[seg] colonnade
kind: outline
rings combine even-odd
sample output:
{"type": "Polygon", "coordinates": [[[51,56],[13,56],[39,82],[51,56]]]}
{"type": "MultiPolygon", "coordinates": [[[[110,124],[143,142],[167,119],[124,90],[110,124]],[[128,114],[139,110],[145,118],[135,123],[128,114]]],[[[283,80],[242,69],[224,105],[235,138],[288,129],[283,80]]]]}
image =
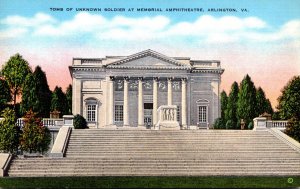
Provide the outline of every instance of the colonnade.
{"type": "MultiPolygon", "coordinates": [[[[108,86],[109,90],[108,95],[108,120],[108,124],[113,126],[114,122],[114,82],[115,78],[111,76],[108,82],[108,86]]],[[[124,89],[123,114],[123,126],[129,126],[129,114],[130,110],[129,103],[129,78],[124,76],[124,84],[123,91],[124,89]]],[[[143,77],[139,77],[138,80],[138,126],[144,126],[144,114],[143,91],[143,77]]],[[[186,99],[187,95],[186,94],[186,78],[181,78],[181,120],[182,126],[187,126],[187,115],[186,108],[187,110],[186,99]]],[[[158,120],[157,114],[158,104],[158,86],[159,78],[155,77],[153,79],[153,119],[152,117],[154,126],[158,120]]],[[[167,78],[167,105],[173,105],[173,97],[172,86],[173,78],[167,78]]]]}

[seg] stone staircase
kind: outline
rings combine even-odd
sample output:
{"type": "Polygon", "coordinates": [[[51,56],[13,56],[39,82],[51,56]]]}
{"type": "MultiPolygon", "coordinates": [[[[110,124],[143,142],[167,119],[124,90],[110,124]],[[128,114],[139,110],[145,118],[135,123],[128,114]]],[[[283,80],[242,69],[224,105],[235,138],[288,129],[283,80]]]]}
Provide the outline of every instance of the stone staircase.
{"type": "Polygon", "coordinates": [[[86,130],[73,130],[70,138],[65,158],[17,158],[13,160],[9,170],[8,175],[12,177],[69,176],[197,176],[220,175],[233,176],[242,175],[300,175],[300,153],[294,150],[288,145],[277,138],[270,131],[257,131],[217,130],[190,130],[168,131],[144,130],[102,130],[90,129],[86,130]]]}

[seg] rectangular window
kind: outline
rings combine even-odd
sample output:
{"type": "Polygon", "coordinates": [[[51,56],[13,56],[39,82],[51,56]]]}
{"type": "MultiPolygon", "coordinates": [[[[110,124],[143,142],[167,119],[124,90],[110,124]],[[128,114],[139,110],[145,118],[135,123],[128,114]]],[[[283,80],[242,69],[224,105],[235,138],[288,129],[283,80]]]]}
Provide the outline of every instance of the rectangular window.
{"type": "Polygon", "coordinates": [[[120,122],[123,121],[123,105],[115,105],[115,120],[116,122],[120,122]]]}
{"type": "Polygon", "coordinates": [[[96,122],[96,105],[87,105],[87,121],[90,122],[96,122]]]}
{"type": "Polygon", "coordinates": [[[198,113],[199,119],[199,123],[206,123],[207,121],[207,106],[198,106],[199,110],[198,113]]]}

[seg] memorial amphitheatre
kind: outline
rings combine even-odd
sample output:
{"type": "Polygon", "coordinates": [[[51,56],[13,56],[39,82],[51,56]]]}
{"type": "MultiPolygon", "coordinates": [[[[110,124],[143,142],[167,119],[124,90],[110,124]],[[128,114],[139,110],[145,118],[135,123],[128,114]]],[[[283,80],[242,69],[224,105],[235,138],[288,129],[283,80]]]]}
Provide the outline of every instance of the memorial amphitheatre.
{"type": "MultiPolygon", "coordinates": [[[[209,61],[193,60],[187,57],[168,57],[151,50],[147,50],[128,56],[120,56],[95,59],[73,58],[73,64],[69,67],[73,82],[73,100],[72,109],[73,115],[65,115],[61,118],[43,118],[43,125],[48,127],[52,136],[51,149],[45,154],[34,154],[12,155],[8,153],[0,154],[1,176],[9,178],[42,178],[74,177],[79,179],[83,177],[119,178],[124,177],[128,178],[146,177],[150,179],[154,177],[171,178],[222,177],[244,178],[255,177],[271,178],[275,177],[300,178],[300,143],[283,133],[288,121],[274,121],[262,116],[253,119],[254,128],[250,130],[230,130],[214,129],[213,124],[214,120],[220,117],[220,94],[219,87],[223,70],[219,61],[213,60],[209,61]],[[75,129],[73,119],[76,114],[83,115],[87,121],[88,129],[75,129]]],[[[22,127],[22,119],[18,119],[17,124],[22,127]]],[[[3,183],[5,178],[0,178],[3,183]]]]}

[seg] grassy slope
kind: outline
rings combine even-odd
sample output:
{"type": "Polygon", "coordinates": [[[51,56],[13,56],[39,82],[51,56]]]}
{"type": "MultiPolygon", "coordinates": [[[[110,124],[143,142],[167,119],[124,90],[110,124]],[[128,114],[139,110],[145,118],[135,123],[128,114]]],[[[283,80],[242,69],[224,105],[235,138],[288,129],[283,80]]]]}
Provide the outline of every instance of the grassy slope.
{"type": "Polygon", "coordinates": [[[24,178],[0,178],[0,187],[3,188],[51,188],[123,188],[193,188],[241,188],[245,187],[249,188],[273,188],[300,187],[300,175],[295,177],[60,177],[62,178],[56,177],[24,178]],[[287,182],[289,178],[294,178],[292,183],[287,182]]]}

